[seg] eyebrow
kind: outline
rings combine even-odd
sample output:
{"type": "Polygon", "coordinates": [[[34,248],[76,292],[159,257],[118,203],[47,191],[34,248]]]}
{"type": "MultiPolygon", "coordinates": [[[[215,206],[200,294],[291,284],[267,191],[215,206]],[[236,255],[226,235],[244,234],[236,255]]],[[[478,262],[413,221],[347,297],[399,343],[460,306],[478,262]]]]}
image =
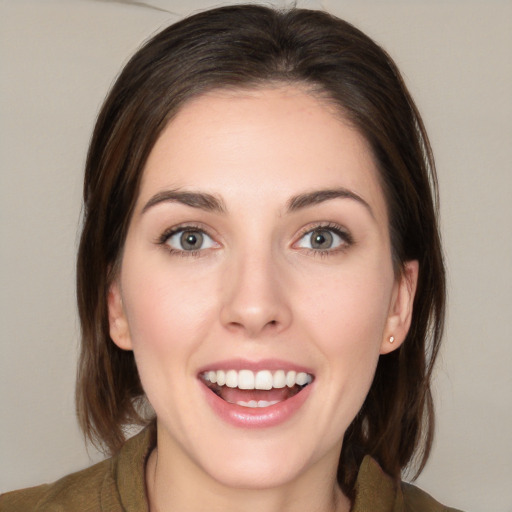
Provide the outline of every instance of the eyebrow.
{"type": "Polygon", "coordinates": [[[176,203],[180,203],[191,207],[213,212],[224,213],[227,211],[223,201],[219,198],[207,193],[193,192],[188,192],[176,190],[167,190],[158,193],[151,197],[142,210],[141,214],[143,214],[156,205],[167,202],[176,203]]]}
{"type": "Polygon", "coordinates": [[[328,189],[313,191],[295,196],[290,199],[287,204],[287,208],[289,212],[293,212],[330,200],[341,198],[354,200],[363,205],[369,212],[373,219],[375,217],[374,212],[370,206],[362,197],[348,189],[342,188],[336,188],[334,189],[328,189]]]}
{"type": "MultiPolygon", "coordinates": [[[[141,215],[156,205],[167,202],[173,202],[180,203],[195,208],[220,213],[226,213],[227,209],[223,201],[219,198],[211,194],[198,192],[187,192],[176,190],[167,190],[158,193],[151,197],[142,210],[141,215]]],[[[365,200],[355,193],[345,188],[337,188],[335,189],[327,189],[314,191],[297,195],[291,198],[287,203],[287,208],[288,212],[293,212],[327,201],[335,199],[351,199],[361,203],[369,212],[374,219],[374,214],[370,206],[365,200]]]]}

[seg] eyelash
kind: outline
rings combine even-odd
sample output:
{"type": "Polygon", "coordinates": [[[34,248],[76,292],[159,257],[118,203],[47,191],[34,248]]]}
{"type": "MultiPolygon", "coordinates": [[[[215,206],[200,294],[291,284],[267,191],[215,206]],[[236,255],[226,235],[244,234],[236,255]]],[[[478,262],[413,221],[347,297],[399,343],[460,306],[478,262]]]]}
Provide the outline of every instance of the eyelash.
{"type": "Polygon", "coordinates": [[[310,255],[322,257],[328,257],[345,251],[355,244],[355,242],[352,235],[347,230],[336,223],[329,222],[327,223],[321,223],[314,225],[309,225],[302,230],[297,238],[297,242],[293,242],[295,246],[302,238],[308,234],[312,234],[313,232],[323,230],[332,232],[340,238],[344,242],[341,246],[336,248],[323,250],[310,248],[303,248],[310,255]]]}
{"type": "MultiPolygon", "coordinates": [[[[305,227],[300,233],[293,245],[295,245],[307,235],[320,230],[330,231],[339,237],[343,242],[342,246],[332,249],[325,249],[325,250],[309,248],[301,248],[307,253],[314,256],[327,257],[345,251],[354,244],[354,240],[351,234],[345,229],[335,223],[330,222],[326,223],[321,223],[305,227]]],[[[202,226],[191,224],[186,224],[173,227],[166,230],[159,236],[156,242],[159,245],[165,246],[166,250],[172,255],[176,255],[182,257],[200,257],[204,253],[205,249],[192,250],[190,251],[175,249],[168,244],[169,239],[176,234],[187,231],[196,231],[204,234],[213,240],[214,238],[202,226]]]]}
{"type": "Polygon", "coordinates": [[[175,249],[168,244],[169,239],[173,236],[179,233],[189,231],[196,231],[204,234],[213,240],[214,238],[202,226],[191,224],[186,224],[173,227],[166,230],[160,235],[156,241],[157,244],[164,246],[167,251],[172,255],[183,257],[200,257],[205,250],[201,249],[188,251],[184,250],[175,249]]]}

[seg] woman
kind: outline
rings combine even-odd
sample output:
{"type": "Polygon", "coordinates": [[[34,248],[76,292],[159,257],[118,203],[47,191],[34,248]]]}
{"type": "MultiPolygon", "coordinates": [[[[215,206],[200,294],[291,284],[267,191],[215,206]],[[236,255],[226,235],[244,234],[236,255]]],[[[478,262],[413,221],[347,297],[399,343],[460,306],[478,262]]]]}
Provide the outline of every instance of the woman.
{"type": "Polygon", "coordinates": [[[3,495],[2,510],[204,510],[447,510],[423,492],[400,481],[400,472],[416,458],[419,472],[427,460],[434,430],[430,378],[442,331],[444,308],[444,272],[434,204],[436,180],[432,155],[422,121],[392,61],[379,47],[351,25],[323,13],[297,9],[281,12],[255,5],[213,9],[184,20],[156,35],[128,63],[110,93],[99,116],[88,155],[84,189],[85,217],[78,259],[78,297],[82,331],[82,348],[77,389],[78,415],[85,434],[112,454],[113,458],[53,484],[3,495]],[[146,426],[140,434],[125,442],[125,429],[134,424],[146,426]]]}

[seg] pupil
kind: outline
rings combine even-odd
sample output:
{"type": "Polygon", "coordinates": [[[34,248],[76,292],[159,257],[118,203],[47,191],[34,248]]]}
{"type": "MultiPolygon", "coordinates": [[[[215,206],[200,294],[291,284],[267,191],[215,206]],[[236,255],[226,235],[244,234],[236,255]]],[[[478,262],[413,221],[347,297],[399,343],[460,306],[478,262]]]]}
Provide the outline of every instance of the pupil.
{"type": "Polygon", "coordinates": [[[196,248],[201,245],[202,241],[202,234],[197,232],[184,232],[181,237],[181,241],[182,247],[186,250],[192,250],[196,248]]]}
{"type": "Polygon", "coordinates": [[[312,242],[312,247],[319,249],[326,249],[331,247],[332,243],[332,236],[330,232],[326,230],[320,230],[322,231],[317,231],[313,233],[312,242]]]}

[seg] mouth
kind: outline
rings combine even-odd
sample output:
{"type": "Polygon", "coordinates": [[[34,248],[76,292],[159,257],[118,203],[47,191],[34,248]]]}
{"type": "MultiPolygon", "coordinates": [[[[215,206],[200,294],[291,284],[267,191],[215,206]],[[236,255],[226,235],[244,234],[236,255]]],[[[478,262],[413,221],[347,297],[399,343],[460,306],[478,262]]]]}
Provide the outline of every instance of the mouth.
{"type": "Polygon", "coordinates": [[[300,371],[280,369],[275,371],[265,369],[257,371],[246,369],[237,370],[233,369],[227,370],[212,370],[202,372],[199,376],[202,382],[216,395],[227,403],[237,405],[241,407],[255,409],[265,409],[282,403],[292,398],[313,382],[314,378],[311,374],[300,371]]]}

